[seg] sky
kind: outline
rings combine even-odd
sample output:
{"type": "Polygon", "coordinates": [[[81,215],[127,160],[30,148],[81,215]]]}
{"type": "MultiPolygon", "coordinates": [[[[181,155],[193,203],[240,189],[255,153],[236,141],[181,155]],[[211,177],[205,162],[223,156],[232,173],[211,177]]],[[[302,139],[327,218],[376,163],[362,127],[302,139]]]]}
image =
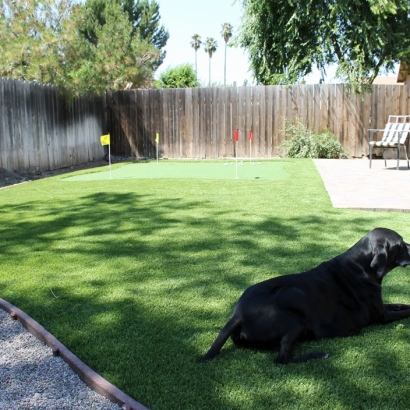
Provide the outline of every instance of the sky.
{"type": "MultiPolygon", "coordinates": [[[[195,64],[195,51],[190,45],[193,34],[199,34],[204,42],[207,37],[212,37],[218,42],[218,47],[211,60],[211,82],[223,85],[224,81],[224,53],[225,43],[221,33],[223,23],[230,23],[233,27],[234,37],[241,23],[242,9],[241,0],[208,0],[204,1],[182,0],[157,0],[160,7],[161,22],[168,31],[170,36],[165,48],[167,53],[164,61],[154,76],[158,78],[160,73],[170,67],[185,63],[195,64]]],[[[241,48],[227,47],[227,84],[232,85],[235,81],[237,86],[242,86],[245,81],[253,85],[254,83],[250,70],[247,53],[241,48]]],[[[202,86],[207,86],[209,78],[209,58],[202,45],[197,52],[198,70],[198,78],[202,86]]],[[[319,84],[320,74],[316,71],[305,78],[307,84],[319,84]]],[[[334,68],[330,67],[327,71],[326,83],[337,82],[334,78],[334,68]]]]}
{"type": "MultiPolygon", "coordinates": [[[[218,47],[211,60],[211,82],[224,85],[224,51],[225,43],[221,33],[223,23],[230,23],[233,27],[234,36],[240,24],[242,11],[241,5],[237,1],[234,5],[232,0],[208,0],[204,1],[182,0],[157,0],[160,7],[161,22],[168,31],[170,36],[166,46],[167,55],[156,76],[170,66],[186,63],[195,64],[195,51],[190,45],[193,34],[199,34],[204,42],[207,37],[212,37],[218,42],[218,47]]],[[[240,48],[227,47],[227,84],[232,84],[235,80],[238,86],[243,85],[244,80],[251,81],[252,75],[248,70],[249,66],[247,54],[240,48]]],[[[203,46],[197,51],[198,71],[198,78],[203,85],[207,86],[209,77],[209,57],[203,46]]]]}

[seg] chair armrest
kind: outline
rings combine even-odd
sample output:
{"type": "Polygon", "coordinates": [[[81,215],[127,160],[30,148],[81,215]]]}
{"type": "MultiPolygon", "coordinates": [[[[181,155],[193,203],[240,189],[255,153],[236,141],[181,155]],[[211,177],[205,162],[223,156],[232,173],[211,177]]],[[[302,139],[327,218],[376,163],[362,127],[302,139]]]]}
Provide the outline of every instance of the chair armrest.
{"type": "Polygon", "coordinates": [[[382,132],[386,131],[383,129],[368,129],[369,135],[369,142],[373,140],[373,133],[382,132]]]}

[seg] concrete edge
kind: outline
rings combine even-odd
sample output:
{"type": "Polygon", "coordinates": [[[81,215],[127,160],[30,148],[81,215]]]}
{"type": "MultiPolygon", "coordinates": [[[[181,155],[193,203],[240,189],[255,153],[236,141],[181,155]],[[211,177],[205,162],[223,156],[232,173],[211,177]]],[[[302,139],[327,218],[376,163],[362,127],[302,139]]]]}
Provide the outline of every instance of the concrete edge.
{"type": "Polygon", "coordinates": [[[54,356],[60,356],[80,378],[84,382],[93,390],[113,402],[121,405],[124,410],[150,410],[123,392],[94,371],[77,357],[72,352],[41,325],[23,311],[1,298],[0,299],[0,308],[9,313],[14,320],[19,320],[26,329],[38,339],[51,348],[54,356]]]}
{"type": "Polygon", "coordinates": [[[364,207],[344,206],[336,206],[332,205],[334,209],[353,210],[367,211],[376,212],[390,212],[409,213],[410,209],[392,208],[368,208],[364,207]]]}

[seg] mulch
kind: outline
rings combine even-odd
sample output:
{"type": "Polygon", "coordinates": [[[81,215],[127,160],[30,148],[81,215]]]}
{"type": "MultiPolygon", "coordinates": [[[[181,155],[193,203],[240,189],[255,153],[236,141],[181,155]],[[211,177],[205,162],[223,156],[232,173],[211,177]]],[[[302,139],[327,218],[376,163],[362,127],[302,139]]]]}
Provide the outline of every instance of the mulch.
{"type": "Polygon", "coordinates": [[[70,166],[54,170],[40,171],[37,166],[29,170],[15,171],[10,171],[0,167],[0,189],[2,188],[36,180],[53,176],[72,172],[84,169],[99,167],[107,165],[107,162],[103,160],[99,160],[93,162],[70,166]]]}

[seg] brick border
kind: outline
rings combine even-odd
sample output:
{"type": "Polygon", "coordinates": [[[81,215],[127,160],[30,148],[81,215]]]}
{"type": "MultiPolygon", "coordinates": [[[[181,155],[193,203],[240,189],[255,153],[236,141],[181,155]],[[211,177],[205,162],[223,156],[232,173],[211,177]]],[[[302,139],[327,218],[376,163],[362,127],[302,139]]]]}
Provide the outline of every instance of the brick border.
{"type": "Polygon", "coordinates": [[[150,410],[123,392],[94,371],[77,357],[72,352],[41,325],[23,311],[1,298],[0,299],[0,308],[11,314],[12,320],[19,320],[26,329],[38,339],[51,348],[54,356],[60,356],[80,378],[84,382],[93,390],[99,394],[107,398],[113,402],[121,405],[124,410],[150,410]]]}

